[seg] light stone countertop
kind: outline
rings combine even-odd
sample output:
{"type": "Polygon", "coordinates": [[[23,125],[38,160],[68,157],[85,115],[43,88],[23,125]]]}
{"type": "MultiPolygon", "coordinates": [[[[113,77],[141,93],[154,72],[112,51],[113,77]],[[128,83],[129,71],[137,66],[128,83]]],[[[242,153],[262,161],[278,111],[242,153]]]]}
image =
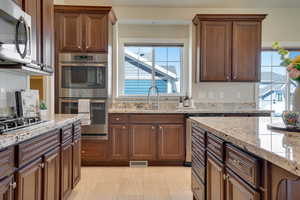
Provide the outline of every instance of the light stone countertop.
{"type": "Polygon", "coordinates": [[[55,114],[57,115],[52,115],[48,116],[45,120],[45,122],[24,128],[23,128],[16,130],[7,132],[1,135],[0,136],[0,149],[5,148],[9,146],[14,145],[40,135],[44,134],[48,132],[72,123],[81,119],[78,115],[64,114],[55,114]]]}
{"type": "Polygon", "coordinates": [[[271,123],[282,122],[281,118],[261,117],[191,117],[190,119],[200,127],[231,143],[268,161],[300,177],[300,133],[280,131],[268,130],[267,125],[271,123]]]}
{"type": "Polygon", "coordinates": [[[214,108],[216,109],[210,108],[201,109],[199,108],[193,108],[173,109],[160,109],[156,110],[146,109],[128,109],[112,108],[107,112],[112,113],[121,113],[148,114],[161,114],[165,113],[168,114],[217,114],[236,113],[241,113],[260,114],[270,114],[273,112],[270,110],[265,110],[246,108],[248,109],[240,109],[242,108],[234,109],[230,108],[226,109],[214,108]]]}

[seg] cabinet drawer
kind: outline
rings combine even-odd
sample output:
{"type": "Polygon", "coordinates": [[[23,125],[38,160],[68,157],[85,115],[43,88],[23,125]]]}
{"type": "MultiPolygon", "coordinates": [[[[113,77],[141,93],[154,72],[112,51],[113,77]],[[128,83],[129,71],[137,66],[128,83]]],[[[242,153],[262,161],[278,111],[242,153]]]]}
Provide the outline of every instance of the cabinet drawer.
{"type": "Polygon", "coordinates": [[[73,129],[72,125],[67,125],[69,126],[66,126],[62,128],[61,137],[61,142],[62,144],[66,142],[68,140],[73,137],[73,129]]]}
{"type": "Polygon", "coordinates": [[[21,143],[17,146],[18,150],[18,162],[17,167],[19,167],[23,166],[27,163],[41,156],[48,151],[55,148],[55,147],[59,146],[60,142],[60,139],[59,130],[55,130],[37,137],[28,141],[21,143]]]}
{"type": "Polygon", "coordinates": [[[184,115],[172,114],[156,115],[158,114],[138,114],[140,115],[132,114],[134,115],[130,115],[129,118],[130,123],[139,124],[146,124],[150,123],[151,124],[155,123],[160,124],[169,124],[167,123],[174,124],[183,124],[184,122],[184,115]]]}
{"type": "Polygon", "coordinates": [[[199,159],[202,163],[205,163],[205,149],[200,146],[199,145],[194,143],[193,141],[192,144],[192,154],[198,157],[199,159]]]}
{"type": "Polygon", "coordinates": [[[206,144],[205,137],[206,139],[206,135],[205,131],[194,125],[192,127],[192,139],[198,142],[199,142],[204,148],[206,144]]]}
{"type": "Polygon", "coordinates": [[[80,122],[76,122],[73,124],[74,128],[74,133],[82,132],[81,131],[81,122],[79,121],[80,122]]]}
{"type": "Polygon", "coordinates": [[[248,154],[229,144],[226,147],[226,166],[242,178],[248,183],[254,187],[257,188],[259,187],[261,182],[259,178],[260,178],[260,171],[261,163],[260,159],[248,154]]]}
{"type": "Polygon", "coordinates": [[[205,185],[198,179],[196,175],[192,172],[192,180],[191,182],[192,186],[192,190],[193,194],[197,200],[205,200],[205,185]]]}
{"type": "Polygon", "coordinates": [[[4,178],[4,177],[8,176],[13,173],[14,169],[14,147],[8,147],[10,148],[6,148],[0,151],[0,179],[4,178]]]}
{"type": "Polygon", "coordinates": [[[224,161],[224,141],[221,139],[211,134],[207,134],[207,148],[210,153],[211,153],[218,159],[222,162],[224,161]]]}
{"type": "Polygon", "coordinates": [[[128,123],[128,115],[122,114],[111,114],[110,117],[110,123],[114,124],[127,123],[128,123]]]}

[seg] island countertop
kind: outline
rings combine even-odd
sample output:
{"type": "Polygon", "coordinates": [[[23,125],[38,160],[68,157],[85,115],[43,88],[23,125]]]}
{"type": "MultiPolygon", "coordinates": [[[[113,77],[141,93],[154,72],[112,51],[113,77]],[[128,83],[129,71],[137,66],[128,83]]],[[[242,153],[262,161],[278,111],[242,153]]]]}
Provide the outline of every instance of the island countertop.
{"type": "Polygon", "coordinates": [[[65,114],[56,114],[54,115],[49,115],[45,120],[45,121],[38,124],[8,132],[1,135],[0,136],[0,149],[2,149],[12,145],[14,145],[32,138],[46,133],[52,130],[63,127],[65,125],[73,123],[81,119],[79,115],[65,114]]]}
{"type": "Polygon", "coordinates": [[[282,118],[260,117],[191,117],[190,119],[200,127],[205,130],[237,146],[282,168],[300,177],[300,133],[280,131],[268,130],[267,125],[271,123],[280,122],[282,118]]]}

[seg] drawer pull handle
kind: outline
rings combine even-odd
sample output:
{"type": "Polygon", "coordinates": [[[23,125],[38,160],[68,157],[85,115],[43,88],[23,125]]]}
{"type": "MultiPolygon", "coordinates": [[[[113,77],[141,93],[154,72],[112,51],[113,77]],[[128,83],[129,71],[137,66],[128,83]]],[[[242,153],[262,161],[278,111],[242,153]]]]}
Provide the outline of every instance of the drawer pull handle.
{"type": "Polygon", "coordinates": [[[119,121],[120,119],[121,118],[116,118],[116,121],[119,121]]]}
{"type": "Polygon", "coordinates": [[[152,130],[155,130],[155,126],[152,126],[152,130]]]}
{"type": "Polygon", "coordinates": [[[84,153],[82,154],[87,153],[85,151],[81,151],[81,153],[84,153]]]}
{"type": "Polygon", "coordinates": [[[229,179],[229,175],[224,174],[223,177],[224,181],[225,180],[229,179]]]}
{"type": "Polygon", "coordinates": [[[15,189],[17,185],[16,182],[14,182],[10,184],[10,187],[13,189],[15,189]]]}
{"type": "Polygon", "coordinates": [[[126,126],[123,126],[122,129],[126,129],[126,126]]]}
{"type": "Polygon", "coordinates": [[[43,169],[45,166],[45,164],[44,163],[40,163],[39,166],[39,167],[43,169]]]}

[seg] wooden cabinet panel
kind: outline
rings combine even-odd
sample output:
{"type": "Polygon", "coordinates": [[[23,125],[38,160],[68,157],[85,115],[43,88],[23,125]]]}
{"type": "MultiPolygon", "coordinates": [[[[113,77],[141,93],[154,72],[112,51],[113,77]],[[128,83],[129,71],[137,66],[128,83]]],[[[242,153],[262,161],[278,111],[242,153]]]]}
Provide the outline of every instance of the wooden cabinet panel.
{"type": "Polygon", "coordinates": [[[185,135],[184,126],[182,125],[161,125],[159,126],[158,145],[158,159],[161,160],[184,160],[185,158],[185,135]]]}
{"type": "Polygon", "coordinates": [[[158,157],[156,155],[157,143],[157,136],[156,131],[157,133],[157,127],[153,125],[131,125],[130,130],[130,160],[154,160],[158,157]]]}
{"type": "Polygon", "coordinates": [[[15,154],[14,147],[11,147],[3,149],[0,152],[0,179],[1,179],[13,173],[13,172],[15,168],[15,154]]]}
{"type": "Polygon", "coordinates": [[[59,180],[60,174],[60,149],[59,147],[44,155],[44,171],[43,178],[44,176],[43,195],[43,200],[59,200],[60,184],[59,180]]]}
{"type": "Polygon", "coordinates": [[[185,119],[185,116],[180,114],[133,114],[129,115],[129,122],[133,124],[183,124],[185,119]]]}
{"type": "Polygon", "coordinates": [[[84,47],[87,52],[107,52],[108,44],[108,15],[106,14],[84,14],[83,16],[85,21],[84,22],[84,27],[83,32],[84,30],[84,36],[83,41],[85,45],[84,46],[84,47]]]}
{"type": "Polygon", "coordinates": [[[88,164],[91,162],[98,162],[105,161],[109,160],[109,144],[107,140],[96,140],[88,139],[90,140],[84,139],[82,141],[82,151],[81,149],[82,163],[84,165],[88,164]]]}
{"type": "Polygon", "coordinates": [[[54,9],[53,0],[42,0],[41,3],[42,3],[41,7],[42,13],[42,18],[41,16],[42,22],[42,31],[41,35],[42,45],[41,53],[43,65],[44,64],[48,66],[53,66],[54,64],[54,9]]]}
{"type": "Polygon", "coordinates": [[[110,123],[115,124],[124,124],[128,122],[128,117],[130,117],[126,114],[110,114],[109,121],[110,119],[110,123]]]}
{"type": "Polygon", "coordinates": [[[60,180],[61,188],[61,199],[63,200],[68,198],[71,193],[72,189],[72,154],[72,147],[71,143],[70,143],[63,146],[61,148],[61,182],[60,180]]]}
{"type": "Polygon", "coordinates": [[[224,194],[224,185],[225,187],[224,180],[224,168],[222,164],[218,161],[208,154],[207,161],[207,200],[223,200],[225,199],[224,194]]]}
{"type": "Polygon", "coordinates": [[[41,159],[37,159],[37,160],[33,162],[17,172],[17,199],[20,200],[41,200],[42,198],[42,169],[41,164],[42,166],[42,161],[41,159]]]}
{"type": "Polygon", "coordinates": [[[14,189],[16,186],[14,182],[14,180],[13,176],[11,176],[5,179],[0,182],[0,200],[14,200],[14,189]]]}
{"type": "Polygon", "coordinates": [[[232,173],[228,171],[227,170],[226,192],[226,196],[227,196],[226,200],[260,200],[260,193],[253,189],[242,181],[241,179],[232,173]]]}
{"type": "Polygon", "coordinates": [[[256,81],[260,80],[260,68],[261,46],[261,22],[251,22],[237,21],[233,23],[233,41],[232,56],[233,60],[232,66],[233,74],[232,81],[256,81]]]}
{"type": "Polygon", "coordinates": [[[74,188],[80,180],[81,178],[81,142],[80,138],[74,141],[73,148],[73,165],[72,182],[72,188],[74,188]]]}
{"type": "Polygon", "coordinates": [[[59,29],[57,31],[61,32],[60,33],[59,35],[60,47],[59,46],[60,51],[65,52],[69,51],[74,52],[83,51],[83,45],[82,26],[83,28],[81,14],[75,13],[61,13],[63,14],[58,14],[58,18],[60,25],[59,29]]]}
{"type": "Polygon", "coordinates": [[[129,158],[129,130],[128,126],[124,125],[111,125],[110,130],[110,139],[111,155],[111,159],[114,160],[122,160],[127,161],[129,158]]]}
{"type": "Polygon", "coordinates": [[[41,9],[41,0],[24,0],[24,4],[23,7],[26,13],[30,15],[31,17],[31,24],[32,44],[32,58],[35,62],[40,63],[41,63],[41,53],[40,55],[41,49],[41,16],[42,18],[41,9]]]}
{"type": "Polygon", "coordinates": [[[231,32],[232,22],[218,21],[205,21],[201,23],[201,27],[200,46],[200,66],[201,64],[200,73],[201,81],[225,81],[230,80],[231,76],[231,32]]]}
{"type": "Polygon", "coordinates": [[[209,152],[222,162],[224,161],[225,154],[224,149],[224,144],[225,142],[221,139],[217,137],[212,134],[208,133],[207,136],[207,148],[208,152],[209,152]]]}
{"type": "Polygon", "coordinates": [[[205,186],[197,177],[193,172],[192,174],[191,182],[192,190],[192,191],[196,200],[206,200],[205,197],[205,186]]]}

